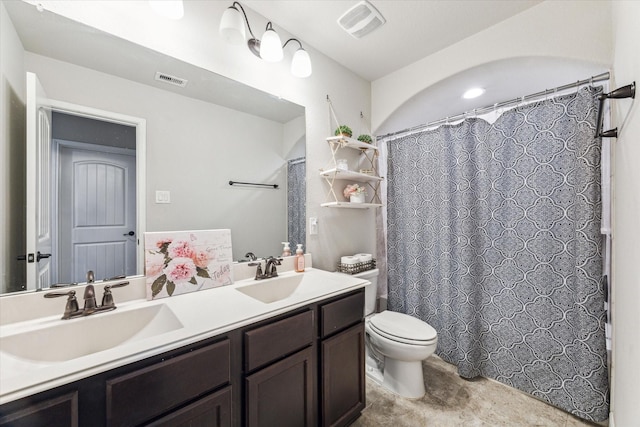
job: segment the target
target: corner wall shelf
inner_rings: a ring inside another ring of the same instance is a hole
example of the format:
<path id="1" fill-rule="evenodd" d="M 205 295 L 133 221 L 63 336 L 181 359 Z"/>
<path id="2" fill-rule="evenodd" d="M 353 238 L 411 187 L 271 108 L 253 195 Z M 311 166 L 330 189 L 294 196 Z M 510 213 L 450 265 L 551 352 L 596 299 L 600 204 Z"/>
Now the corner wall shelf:
<path id="1" fill-rule="evenodd" d="M 326 138 L 331 150 L 332 157 L 330 169 L 320 169 L 320 175 L 328 183 L 327 202 L 321 204 L 322 207 L 340 208 L 363 209 L 382 206 L 379 194 L 380 183 L 385 179 L 377 175 L 376 159 L 378 155 L 378 148 L 374 145 L 362 142 L 352 138 L 343 136 L 335 136 Z M 372 196 L 367 198 L 367 203 L 354 203 L 344 200 L 341 193 L 339 198 L 335 191 L 336 181 L 347 181 L 363 183 L 373 192 Z M 372 173 L 363 173 L 337 167 L 336 153 L 343 148 L 351 149 L 359 152 L 365 158 L 364 162 L 368 164 L 366 167 Z"/>

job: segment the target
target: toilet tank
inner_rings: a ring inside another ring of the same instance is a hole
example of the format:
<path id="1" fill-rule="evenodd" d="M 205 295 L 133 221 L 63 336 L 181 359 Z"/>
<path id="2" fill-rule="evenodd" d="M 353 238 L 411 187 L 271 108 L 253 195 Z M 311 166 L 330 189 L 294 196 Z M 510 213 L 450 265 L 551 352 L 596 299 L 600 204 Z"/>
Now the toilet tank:
<path id="1" fill-rule="evenodd" d="M 352 276 L 364 279 L 370 281 L 371 283 L 365 287 L 365 297 L 364 316 L 374 313 L 376 309 L 377 291 L 378 286 L 377 281 L 379 270 L 377 269 L 373 269 L 361 273 L 353 274 Z"/>

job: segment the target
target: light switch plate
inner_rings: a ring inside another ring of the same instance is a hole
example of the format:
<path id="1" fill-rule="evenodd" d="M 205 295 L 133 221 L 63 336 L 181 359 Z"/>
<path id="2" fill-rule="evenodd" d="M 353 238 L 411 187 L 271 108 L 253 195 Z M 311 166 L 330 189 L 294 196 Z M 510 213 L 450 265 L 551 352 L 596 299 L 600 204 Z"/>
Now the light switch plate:
<path id="1" fill-rule="evenodd" d="M 316 217 L 310 217 L 309 220 L 309 231 L 310 235 L 317 235 L 318 233 L 318 221 Z"/>
<path id="2" fill-rule="evenodd" d="M 167 204 L 171 203 L 170 196 L 170 191 L 160 190 L 156 190 L 155 197 L 155 202 L 158 204 Z"/>

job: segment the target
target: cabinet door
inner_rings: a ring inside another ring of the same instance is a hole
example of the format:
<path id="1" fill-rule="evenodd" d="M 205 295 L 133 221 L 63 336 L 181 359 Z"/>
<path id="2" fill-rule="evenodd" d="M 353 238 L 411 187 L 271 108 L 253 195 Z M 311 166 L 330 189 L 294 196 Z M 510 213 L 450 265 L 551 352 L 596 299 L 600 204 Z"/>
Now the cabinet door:
<path id="1" fill-rule="evenodd" d="M 301 427 L 314 425 L 315 402 L 313 378 L 313 348 L 307 348 L 246 377 L 246 420 L 245 425 L 249 427 L 274 427 Z"/>
<path id="2" fill-rule="evenodd" d="M 364 367 L 365 359 L 364 336 L 364 321 L 357 325 L 321 342 L 321 362 L 322 366 L 321 383 L 321 418 L 322 426 L 345 426 L 358 417 L 365 405 L 365 374 Z"/>
<path id="3" fill-rule="evenodd" d="M 150 427 L 231 427 L 231 387 L 228 387 L 218 392 L 214 393 L 191 404 L 167 416 L 148 425 Z"/>
<path id="4" fill-rule="evenodd" d="M 37 427 L 41 426 L 72 427 L 78 427 L 78 395 L 76 391 L 59 397 L 46 400 L 15 412 L 6 414 L 0 413 L 0 426 L 5 427 Z"/>

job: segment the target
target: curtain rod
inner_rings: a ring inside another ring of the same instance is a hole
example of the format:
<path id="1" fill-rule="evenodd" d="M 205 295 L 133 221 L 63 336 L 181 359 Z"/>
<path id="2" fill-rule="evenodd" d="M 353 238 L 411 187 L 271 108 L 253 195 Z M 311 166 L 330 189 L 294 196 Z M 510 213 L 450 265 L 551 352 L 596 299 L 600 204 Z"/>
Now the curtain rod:
<path id="1" fill-rule="evenodd" d="M 400 131 L 388 133 L 377 137 L 377 139 L 384 139 L 392 136 L 424 129 L 447 122 L 466 118 L 470 114 L 474 115 L 486 113 L 505 106 L 516 105 L 525 101 L 545 96 L 549 94 L 583 85 L 588 83 L 590 84 L 601 81 L 607 80 L 611 77 L 609 72 L 605 72 L 587 79 L 581 80 L 551 89 L 547 89 L 536 93 L 516 98 L 491 105 L 475 109 L 459 114 L 412 127 Z"/>

